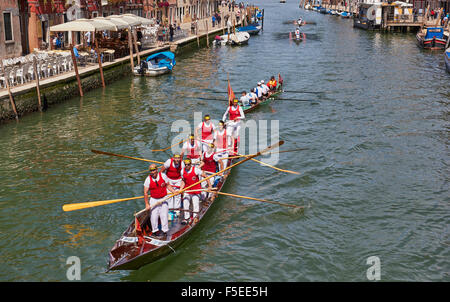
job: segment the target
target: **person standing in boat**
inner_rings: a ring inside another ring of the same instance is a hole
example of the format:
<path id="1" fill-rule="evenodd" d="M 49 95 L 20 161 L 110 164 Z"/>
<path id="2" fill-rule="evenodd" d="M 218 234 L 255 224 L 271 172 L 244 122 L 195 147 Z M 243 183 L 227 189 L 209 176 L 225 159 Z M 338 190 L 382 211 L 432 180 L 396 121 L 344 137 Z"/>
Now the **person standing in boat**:
<path id="1" fill-rule="evenodd" d="M 153 235 L 166 237 L 169 229 L 168 226 L 168 204 L 166 200 L 160 204 L 159 203 L 167 196 L 167 190 L 175 194 L 175 191 L 169 183 L 169 181 L 166 175 L 158 171 L 157 167 L 154 163 L 149 166 L 149 172 L 150 174 L 146 179 L 144 183 L 144 199 L 147 210 L 150 210 L 150 218 Z M 161 221 L 161 230 L 159 230 L 158 219 Z"/>
<path id="2" fill-rule="evenodd" d="M 189 140 L 184 143 L 182 149 L 181 153 L 181 157 L 182 159 L 185 153 L 186 153 L 187 158 L 191 159 L 193 165 L 199 164 L 202 150 L 202 147 L 198 140 L 196 140 L 194 134 L 189 135 Z"/>
<path id="3" fill-rule="evenodd" d="M 219 159 L 215 151 L 215 144 L 211 143 L 207 145 L 206 150 L 202 155 L 201 159 L 201 163 L 199 167 L 205 174 L 213 174 L 217 172 L 218 162 Z M 210 193 L 206 192 L 202 192 L 202 200 L 207 200 L 207 197 L 208 199 Z M 215 181 L 218 177 L 219 176 L 215 176 L 212 182 L 214 188 Z M 206 182 L 202 182 L 202 188 L 206 187 Z"/>
<path id="4" fill-rule="evenodd" d="M 202 186 L 200 182 L 201 178 L 206 178 L 206 174 L 199 168 L 192 165 L 192 162 L 190 158 L 186 158 L 184 161 L 185 166 L 182 170 L 182 180 L 180 190 L 182 190 L 186 187 L 190 187 L 188 190 L 183 193 L 183 199 L 184 219 L 182 220 L 182 224 L 186 224 L 190 223 L 190 210 L 189 212 L 190 205 L 192 202 L 193 219 L 193 223 L 196 223 L 198 220 L 197 216 L 200 209 L 200 204 L 201 192 Z M 210 189 L 212 188 L 208 178 L 207 181 L 207 188 Z M 194 185 L 193 187 L 189 186 Z"/>
<path id="5" fill-rule="evenodd" d="M 202 147 L 202 151 L 205 152 L 208 144 L 212 143 L 213 141 L 213 134 L 216 129 L 216 128 L 212 122 L 211 123 L 210 115 L 206 114 L 204 117 L 204 121 L 197 126 L 196 131 L 196 135 L 197 137 L 201 137 Z"/>
<path id="6" fill-rule="evenodd" d="M 181 171 L 184 167 L 184 163 L 181 160 L 180 154 L 174 154 L 174 156 L 166 161 L 161 169 L 161 173 L 165 173 L 168 179 L 168 183 L 175 189 L 179 189 L 181 185 Z M 181 209 L 181 196 L 180 194 L 173 197 L 168 200 L 168 205 L 169 209 Z M 169 212 L 169 220 L 171 220 L 175 217 L 179 215 L 179 210 L 173 210 Z"/>
<path id="7" fill-rule="evenodd" d="M 234 99 L 232 105 L 228 107 L 223 116 L 222 120 L 226 120 L 227 114 L 229 117 L 228 126 L 231 131 L 231 136 L 233 137 L 233 141 L 234 153 L 237 153 L 238 143 L 240 128 L 240 121 L 245 118 L 245 116 L 242 107 L 239 106 L 238 101 L 237 99 Z"/>
<path id="8" fill-rule="evenodd" d="M 217 160 L 219 164 L 219 169 L 220 171 L 226 168 L 227 166 L 228 159 L 229 153 L 228 152 L 231 147 L 232 141 L 230 134 L 227 132 L 225 124 L 223 120 L 221 120 L 218 124 L 218 129 L 214 133 L 214 144 L 216 147 L 216 152 Z"/>

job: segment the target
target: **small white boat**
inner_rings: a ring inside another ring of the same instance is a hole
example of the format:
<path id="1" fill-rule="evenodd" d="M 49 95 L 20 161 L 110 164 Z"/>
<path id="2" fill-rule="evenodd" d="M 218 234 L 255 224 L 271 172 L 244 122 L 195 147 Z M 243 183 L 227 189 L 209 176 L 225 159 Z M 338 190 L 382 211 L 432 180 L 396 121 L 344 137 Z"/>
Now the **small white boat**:
<path id="1" fill-rule="evenodd" d="M 280 0 L 280 3 L 286 3 L 286 0 Z"/>
<path id="2" fill-rule="evenodd" d="M 250 39 L 250 34 L 247 32 L 235 32 L 237 33 L 232 33 L 219 36 L 216 36 L 216 38 L 214 41 L 215 44 L 224 45 L 242 45 L 247 44 L 249 39 Z M 229 40 L 228 38 L 229 35 Z"/>

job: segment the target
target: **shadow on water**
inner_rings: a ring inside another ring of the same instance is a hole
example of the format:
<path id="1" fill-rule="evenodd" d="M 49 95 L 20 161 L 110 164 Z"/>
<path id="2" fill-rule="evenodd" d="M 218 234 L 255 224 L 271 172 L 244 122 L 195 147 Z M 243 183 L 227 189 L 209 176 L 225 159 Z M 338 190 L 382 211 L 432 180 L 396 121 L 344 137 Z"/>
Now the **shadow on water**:
<path id="1" fill-rule="evenodd" d="M 296 21 L 298 20 L 289 20 L 287 21 L 283 21 L 282 23 L 283 25 L 287 25 L 291 24 L 296 25 Z M 314 22 L 306 21 L 306 24 L 304 25 L 315 25 L 318 23 Z"/>
<path id="2" fill-rule="evenodd" d="M 285 32 L 283 33 L 277 32 L 279 33 L 273 33 L 273 36 L 275 40 L 289 40 L 289 32 Z M 321 40 L 319 36 L 319 35 L 305 32 L 306 38 L 309 41 L 318 41 L 320 42 Z"/>

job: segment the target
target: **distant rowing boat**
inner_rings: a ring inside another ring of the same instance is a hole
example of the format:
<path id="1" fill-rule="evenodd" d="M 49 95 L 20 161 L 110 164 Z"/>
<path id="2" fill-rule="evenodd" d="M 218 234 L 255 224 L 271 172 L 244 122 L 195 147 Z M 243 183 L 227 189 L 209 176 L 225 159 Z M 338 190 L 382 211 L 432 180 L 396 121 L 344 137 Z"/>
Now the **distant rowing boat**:
<path id="1" fill-rule="evenodd" d="M 282 92 L 282 84 L 278 81 L 276 90 L 268 93 L 270 94 L 257 103 L 250 106 L 241 106 L 245 114 L 254 110 L 260 106 L 268 103 L 273 100 L 275 96 L 276 96 Z M 280 81 L 280 76 L 279 75 L 279 79 Z"/>

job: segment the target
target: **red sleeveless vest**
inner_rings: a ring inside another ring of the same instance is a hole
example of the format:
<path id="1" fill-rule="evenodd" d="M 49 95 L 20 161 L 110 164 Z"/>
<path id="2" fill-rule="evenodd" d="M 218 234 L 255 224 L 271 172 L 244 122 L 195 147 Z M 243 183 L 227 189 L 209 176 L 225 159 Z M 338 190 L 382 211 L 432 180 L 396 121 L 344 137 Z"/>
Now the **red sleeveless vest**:
<path id="1" fill-rule="evenodd" d="M 207 158 L 206 153 L 204 153 L 204 157 L 203 158 L 204 164 L 202 168 L 202 170 L 215 173 L 216 171 L 216 163 L 214 160 L 214 153 L 215 155 L 214 151 L 210 157 L 208 157 Z"/>
<path id="2" fill-rule="evenodd" d="M 189 154 L 186 156 L 192 159 L 199 158 L 200 156 L 199 152 L 202 152 L 197 150 L 198 148 L 198 142 L 196 141 L 194 141 L 194 146 L 191 146 L 190 142 L 188 142 L 188 148 Z"/>
<path id="3" fill-rule="evenodd" d="M 167 191 L 166 184 L 161 174 L 161 172 L 158 173 L 159 177 L 159 181 L 155 181 L 151 176 L 149 176 L 150 180 L 150 184 L 149 187 L 150 191 L 150 195 L 152 198 L 159 199 L 164 197 L 167 195 Z"/>
<path id="4" fill-rule="evenodd" d="M 227 149 L 227 134 L 226 129 L 225 129 L 222 136 L 218 131 L 217 134 L 217 142 L 216 140 L 217 148 L 220 149 Z"/>
<path id="5" fill-rule="evenodd" d="M 212 124 L 211 122 L 209 128 L 205 126 L 205 124 L 203 121 L 202 126 L 202 139 L 205 140 L 211 140 L 212 138 L 212 136 L 211 136 L 213 128 Z"/>
<path id="6" fill-rule="evenodd" d="M 171 160 L 170 166 L 166 171 L 166 173 L 167 177 L 173 180 L 175 180 L 180 179 L 181 175 L 181 161 L 178 168 L 175 168 L 174 163 L 174 161 L 172 157 Z"/>
<path id="7" fill-rule="evenodd" d="M 191 167 L 191 170 L 188 174 L 186 170 L 184 170 L 183 175 L 184 182 L 185 184 L 185 188 L 190 186 L 195 183 L 199 181 L 199 177 L 195 174 L 195 167 Z M 201 183 L 198 183 L 198 184 L 188 189 L 189 190 L 202 190 Z M 200 191 L 194 191 L 189 193 L 193 194 L 199 194 L 202 192 Z"/>
<path id="8" fill-rule="evenodd" d="M 233 106 L 230 106 L 229 109 L 229 119 L 234 121 L 235 120 L 239 117 L 241 116 L 240 113 L 240 109 L 239 105 L 238 105 L 236 110 L 233 110 Z"/>

